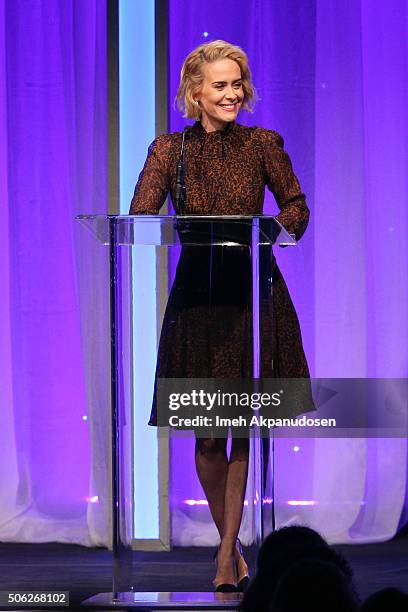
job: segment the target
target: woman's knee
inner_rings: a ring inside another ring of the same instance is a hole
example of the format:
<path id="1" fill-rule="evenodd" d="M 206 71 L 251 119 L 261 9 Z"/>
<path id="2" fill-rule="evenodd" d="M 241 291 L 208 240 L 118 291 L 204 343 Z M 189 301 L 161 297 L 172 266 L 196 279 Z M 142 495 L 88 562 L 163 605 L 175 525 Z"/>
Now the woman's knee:
<path id="1" fill-rule="evenodd" d="M 231 444 L 231 448 L 230 459 L 235 460 L 233 459 L 238 459 L 243 460 L 247 459 L 249 455 L 249 437 L 245 438 L 233 438 Z"/>
<path id="2" fill-rule="evenodd" d="M 226 447 L 226 440 L 219 438 L 196 438 L 196 454 L 208 456 L 216 455 L 221 453 L 225 453 Z"/>

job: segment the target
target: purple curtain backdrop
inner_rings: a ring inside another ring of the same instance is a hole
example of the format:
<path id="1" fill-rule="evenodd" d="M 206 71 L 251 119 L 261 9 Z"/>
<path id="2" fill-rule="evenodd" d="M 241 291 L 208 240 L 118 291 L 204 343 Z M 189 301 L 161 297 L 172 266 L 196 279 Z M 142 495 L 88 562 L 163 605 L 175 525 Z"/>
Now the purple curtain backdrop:
<path id="1" fill-rule="evenodd" d="M 257 2 L 170 0 L 169 41 L 170 102 L 176 97 L 181 65 L 188 52 L 201 43 L 221 38 L 243 47 L 247 52 L 260 99 L 253 115 L 241 114 L 239 122 L 274 129 L 281 133 L 311 210 L 311 224 L 297 248 L 276 252 L 299 316 L 306 351 L 313 376 L 360 377 L 406 377 L 408 369 L 408 338 L 407 161 L 407 0 L 372 3 L 365 0 L 350 2 L 317 0 L 274 2 Z M 279 525 L 302 521 L 320 529 L 332 541 L 366 541 L 389 538 L 396 531 L 404 506 L 407 460 L 405 440 L 278 440 L 276 447 L 277 511 Z M 176 542 L 204 541 L 203 510 L 196 506 L 186 506 L 185 500 L 204 498 L 193 469 L 193 445 L 174 441 L 172 451 L 172 476 L 173 530 Z M 170 131 L 180 130 L 185 123 L 174 106 L 170 111 Z M 276 212 L 276 206 L 268 193 L 265 212 Z M 289 505 L 290 501 L 305 502 L 310 505 Z M 190 474 L 184 469 L 187 461 L 192 465 Z M 209 531 L 210 541 L 216 531 Z"/>
<path id="2" fill-rule="evenodd" d="M 7 0 L 1 3 L 0 69 L 2 130 L 0 143 L 1 207 L 1 293 L 2 297 L 0 354 L 2 427 L 0 432 L 2 453 L 0 508 L 0 536 L 1 540 L 92 542 L 98 512 L 89 507 L 95 481 L 95 458 L 91 453 L 88 415 L 98 408 L 93 371 L 108 377 L 102 346 L 106 306 L 98 303 L 106 276 L 105 260 L 95 240 L 78 227 L 73 217 L 80 212 L 107 212 L 106 6 L 100 1 L 42 0 Z M 108 384 L 99 380 L 101 403 Z M 96 353 L 91 355 L 88 347 L 90 336 Z M 93 424 L 93 435 L 99 435 L 97 422 Z"/>
<path id="3" fill-rule="evenodd" d="M 107 323 L 104 296 L 107 281 L 106 253 L 72 220 L 78 212 L 106 212 L 106 30 L 104 1 L 38 0 L 3 0 L 0 5 L 0 107 L 3 120 L 0 125 L 0 258 L 0 444 L 2 451 L 0 475 L 0 540 L 106 543 L 107 448 L 106 423 L 108 390 Z M 298 248 L 277 253 L 301 321 L 304 343 L 313 374 L 320 376 L 406 376 L 408 363 L 407 200 L 407 0 L 368 2 L 313 1 L 261 2 L 170 0 L 170 100 L 175 97 L 181 63 L 188 51 L 203 41 L 223 38 L 243 46 L 248 52 L 260 98 L 254 116 L 242 116 L 242 122 L 276 129 L 282 134 L 312 211 L 312 223 Z M 301 520 L 317 526 L 333 541 L 383 539 L 395 533 L 404 503 L 407 458 L 405 440 L 296 441 L 300 451 L 293 452 L 293 441 L 280 440 L 276 450 L 278 518 L 280 524 Z M 172 466 L 191 464 L 191 471 L 172 471 L 172 502 L 176 519 L 175 540 L 194 541 L 188 522 L 197 520 L 196 509 L 185 515 L 183 499 L 203 497 L 194 474 L 192 448 L 173 446 Z M 176 111 L 170 110 L 171 131 L 185 124 Z M 287 500 L 310 500 L 315 505 L 290 507 Z M 266 212 L 276 210 L 271 196 L 266 197 Z"/>

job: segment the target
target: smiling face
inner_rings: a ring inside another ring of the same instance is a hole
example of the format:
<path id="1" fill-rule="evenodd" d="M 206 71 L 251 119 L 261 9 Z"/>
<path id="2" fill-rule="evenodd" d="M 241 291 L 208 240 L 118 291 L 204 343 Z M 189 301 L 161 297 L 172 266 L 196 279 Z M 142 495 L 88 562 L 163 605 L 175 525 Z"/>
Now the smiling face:
<path id="1" fill-rule="evenodd" d="M 241 71 L 238 63 L 230 59 L 223 59 L 208 63 L 203 64 L 203 82 L 200 90 L 194 97 L 200 106 L 201 112 L 201 123 L 207 132 L 224 129 L 229 122 L 234 122 L 243 103 L 244 95 Z"/>

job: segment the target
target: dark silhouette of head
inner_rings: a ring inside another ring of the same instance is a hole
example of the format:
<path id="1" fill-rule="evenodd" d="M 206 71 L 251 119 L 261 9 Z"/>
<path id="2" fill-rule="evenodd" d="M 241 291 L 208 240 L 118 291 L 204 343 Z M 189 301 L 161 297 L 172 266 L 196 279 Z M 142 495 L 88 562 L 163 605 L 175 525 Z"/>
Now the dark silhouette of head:
<path id="1" fill-rule="evenodd" d="M 408 609 L 408 594 L 396 588 L 386 588 L 370 596 L 361 607 L 361 612 L 406 612 Z"/>
<path id="2" fill-rule="evenodd" d="M 329 612 L 356 612 L 359 608 L 359 601 L 350 582 L 339 568 L 334 563 L 312 559 L 305 559 L 290 566 L 276 586 L 275 593 L 269 608 L 270 612 Z"/>
<path id="3" fill-rule="evenodd" d="M 267 611 L 273 598 L 278 584 L 283 576 L 292 565 L 306 559 L 320 561 L 333 564 L 344 576 L 348 584 L 352 585 L 352 571 L 345 559 L 328 545 L 324 539 L 315 530 L 302 526 L 290 526 L 271 533 L 264 541 L 259 552 L 257 564 L 257 573 L 248 590 L 240 608 L 245 612 L 260 612 Z"/>

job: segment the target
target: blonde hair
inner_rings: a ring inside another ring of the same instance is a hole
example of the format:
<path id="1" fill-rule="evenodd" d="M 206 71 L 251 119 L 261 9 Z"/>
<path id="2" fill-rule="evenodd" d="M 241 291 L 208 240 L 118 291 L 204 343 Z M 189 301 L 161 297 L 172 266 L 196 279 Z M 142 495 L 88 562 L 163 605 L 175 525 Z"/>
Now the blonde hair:
<path id="1" fill-rule="evenodd" d="M 177 96 L 177 102 L 179 109 L 183 112 L 183 116 L 187 118 L 198 120 L 201 115 L 201 109 L 194 99 L 202 84 L 204 76 L 201 69 L 203 64 L 207 63 L 211 63 L 221 59 L 230 59 L 236 62 L 240 66 L 242 80 L 242 84 L 244 95 L 242 107 L 252 113 L 253 105 L 257 97 L 255 88 L 252 83 L 250 70 L 246 53 L 238 46 L 226 42 L 222 40 L 217 40 L 212 42 L 203 44 L 199 46 L 188 55 L 183 64 L 181 71 L 181 76 Z"/>

